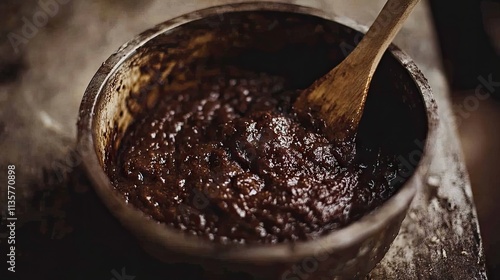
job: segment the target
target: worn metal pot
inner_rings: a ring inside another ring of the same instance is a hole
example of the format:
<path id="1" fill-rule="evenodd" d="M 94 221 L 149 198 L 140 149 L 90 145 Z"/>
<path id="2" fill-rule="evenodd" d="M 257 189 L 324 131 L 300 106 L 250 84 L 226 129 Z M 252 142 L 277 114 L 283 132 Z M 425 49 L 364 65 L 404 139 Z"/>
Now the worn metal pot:
<path id="1" fill-rule="evenodd" d="M 88 86 L 80 107 L 78 126 L 78 144 L 85 168 L 103 202 L 125 227 L 135 234 L 145 250 L 163 261 L 196 263 L 215 271 L 232 270 L 245 272 L 260 279 L 350 279 L 363 277 L 381 260 L 397 234 L 413 197 L 422 184 L 435 138 L 436 122 L 436 107 L 427 81 L 410 58 L 396 47 L 392 45 L 384 57 L 374 78 L 373 85 L 401 103 L 400 109 L 380 115 L 386 105 L 374 93 L 370 95 L 364 117 L 365 127 L 385 123 L 384 138 L 377 138 L 380 143 L 391 142 L 398 143 L 394 147 L 407 171 L 400 179 L 402 184 L 398 192 L 380 207 L 344 228 L 310 241 L 283 244 L 253 245 L 218 244 L 154 221 L 125 201 L 121 195 L 115 191 L 106 174 L 106 160 L 117 146 L 128 126 L 140 113 L 154 106 L 158 98 L 157 87 L 166 80 L 183 74 L 173 72 L 173 65 L 180 63 L 190 69 L 202 69 L 207 57 L 212 61 L 241 59 L 243 53 L 254 53 L 252 67 L 264 71 L 278 71 L 294 78 L 298 86 L 306 87 L 310 82 L 324 74 L 343 58 L 355 44 L 363 27 L 355 26 L 347 19 L 332 17 L 314 9 L 281 3 L 261 2 L 219 6 L 194 12 L 165 22 L 141 34 L 123 46 L 102 65 Z M 365 129 L 376 138 L 381 133 Z M 394 132 L 402 137 L 394 141 Z M 270 57 L 279 57 L 273 63 Z M 309 56 L 303 55 L 305 49 Z"/>

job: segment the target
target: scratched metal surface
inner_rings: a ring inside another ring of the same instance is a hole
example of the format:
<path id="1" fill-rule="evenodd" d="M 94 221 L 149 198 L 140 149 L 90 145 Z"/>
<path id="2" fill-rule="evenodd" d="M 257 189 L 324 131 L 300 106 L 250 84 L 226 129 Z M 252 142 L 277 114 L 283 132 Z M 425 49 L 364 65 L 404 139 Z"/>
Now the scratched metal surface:
<path id="1" fill-rule="evenodd" d="M 23 17 L 30 19 L 42 8 L 36 1 L 8 1 L 0 3 L 0 147 L 1 180 L 6 182 L 6 164 L 15 164 L 17 172 L 16 214 L 18 218 L 17 229 L 17 277 L 23 279 L 118 279 L 125 274 L 135 276 L 139 279 L 157 279 L 159 275 L 168 275 L 167 279 L 180 279 L 213 278 L 192 267 L 162 265 L 144 254 L 134 241 L 109 214 L 91 190 L 87 181 L 79 166 L 79 157 L 72 152 L 76 134 L 75 124 L 79 102 L 90 79 L 102 62 L 123 43 L 152 25 L 186 12 L 216 4 L 244 1 L 210 0 L 187 1 L 175 0 L 120 1 L 116 0 L 60 1 L 45 23 L 34 29 L 25 40 L 13 43 L 8 34 L 23 34 Z M 396 240 L 383 260 L 369 275 L 367 279 L 486 279 L 483 252 L 469 180 L 465 168 L 451 111 L 447 88 L 441 68 L 427 5 L 423 0 L 396 39 L 396 43 L 413 57 L 432 87 L 438 104 L 441 121 L 436 153 L 428 177 L 427 187 L 419 192 Z M 370 24 L 383 4 L 383 0 L 322 1 L 302 0 L 294 2 L 323 9 L 331 13 L 350 17 L 363 24 Z M 5 222 L 2 219 L 0 244 L 1 280 L 5 272 Z M 2 182 L 0 198 L 5 206 L 6 193 Z M 6 64 L 13 72 L 1 72 Z"/>

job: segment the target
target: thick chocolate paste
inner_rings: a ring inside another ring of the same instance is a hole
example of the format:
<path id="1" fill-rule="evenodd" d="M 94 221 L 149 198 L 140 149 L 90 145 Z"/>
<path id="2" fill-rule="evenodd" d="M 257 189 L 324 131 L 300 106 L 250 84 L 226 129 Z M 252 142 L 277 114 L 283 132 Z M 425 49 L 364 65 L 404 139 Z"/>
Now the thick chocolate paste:
<path id="1" fill-rule="evenodd" d="M 217 74 L 199 78 L 195 85 L 162 93 L 157 106 L 138 119 L 128 128 L 108 171 L 117 190 L 125 196 L 126 200 L 158 221 L 218 242 L 256 242 L 271 243 L 311 239 L 344 226 L 375 208 L 391 196 L 398 189 L 390 183 L 397 175 L 396 157 L 382 154 L 380 149 L 365 147 L 359 143 L 332 144 L 325 137 L 320 122 L 305 122 L 294 113 L 292 106 L 300 91 L 285 88 L 285 78 L 227 67 Z M 354 158 L 350 162 L 343 158 Z"/>

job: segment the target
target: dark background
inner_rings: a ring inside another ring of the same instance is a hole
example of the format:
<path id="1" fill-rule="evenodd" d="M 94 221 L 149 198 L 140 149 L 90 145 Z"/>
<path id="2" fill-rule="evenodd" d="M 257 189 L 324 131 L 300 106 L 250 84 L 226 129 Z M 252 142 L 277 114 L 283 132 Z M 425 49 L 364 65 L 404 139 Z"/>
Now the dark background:
<path id="1" fill-rule="evenodd" d="M 487 77 L 492 74 L 492 81 L 500 82 L 500 1 L 463 0 L 459 1 L 441 0 L 434 0 L 430 2 L 434 17 L 435 25 L 441 46 L 443 62 L 452 91 L 452 100 L 455 110 L 459 110 L 468 96 L 473 96 L 477 85 L 479 76 Z M 486 254 L 487 267 L 490 279 L 500 279 L 500 220 L 499 215 L 500 183 L 500 91 L 497 89 L 476 111 L 470 112 L 470 116 L 461 118 L 461 122 L 457 123 L 466 162 L 470 177 Z"/>

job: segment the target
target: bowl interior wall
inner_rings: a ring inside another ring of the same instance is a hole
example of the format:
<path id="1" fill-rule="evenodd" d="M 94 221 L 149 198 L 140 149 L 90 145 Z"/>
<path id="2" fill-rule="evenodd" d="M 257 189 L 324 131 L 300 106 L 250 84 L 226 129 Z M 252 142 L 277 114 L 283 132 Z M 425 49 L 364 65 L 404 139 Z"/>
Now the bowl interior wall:
<path id="1" fill-rule="evenodd" d="M 152 109 L 165 92 L 196 86 L 199 75 L 217 75 L 217 69 L 230 66 L 282 76 L 287 80 L 285 87 L 292 89 L 305 88 L 344 59 L 359 38 L 358 32 L 340 24 L 314 16 L 281 12 L 258 11 L 254 12 L 233 12 L 194 21 L 175 28 L 154 38 L 138 49 L 119 67 L 105 85 L 99 101 L 97 113 L 94 119 L 97 133 L 96 149 L 101 166 L 106 170 L 106 162 L 113 159 L 121 139 L 129 124 Z M 384 56 L 374 76 L 358 134 L 358 143 L 382 148 L 393 154 L 407 157 L 419 147 L 417 143 L 426 141 L 427 122 L 424 103 L 418 88 L 405 67 L 388 52 Z"/>

